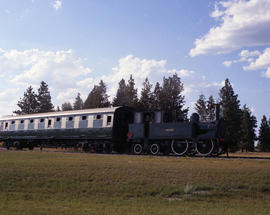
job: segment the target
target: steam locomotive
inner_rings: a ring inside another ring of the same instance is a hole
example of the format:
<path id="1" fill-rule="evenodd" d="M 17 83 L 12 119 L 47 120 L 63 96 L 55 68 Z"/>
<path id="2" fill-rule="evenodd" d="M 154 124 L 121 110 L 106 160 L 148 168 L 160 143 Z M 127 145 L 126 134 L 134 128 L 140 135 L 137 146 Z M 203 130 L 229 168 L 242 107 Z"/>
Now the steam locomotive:
<path id="1" fill-rule="evenodd" d="M 132 108 L 123 106 L 124 107 L 115 107 L 91 109 L 23 115 L 17 116 L 8 116 L 0 118 L 0 140 L 7 149 L 14 148 L 18 149 L 40 147 L 69 147 L 80 148 L 86 152 L 101 152 L 111 153 L 112 151 L 120 153 L 145 154 L 150 154 L 154 155 L 163 154 L 173 154 L 178 156 L 198 154 L 202 156 L 218 155 L 225 152 L 226 148 L 224 141 L 224 127 L 222 122 L 219 118 L 219 110 L 218 105 L 216 111 L 216 120 L 207 122 L 201 122 L 197 113 L 193 113 L 189 121 L 178 120 L 171 111 L 139 111 Z"/>

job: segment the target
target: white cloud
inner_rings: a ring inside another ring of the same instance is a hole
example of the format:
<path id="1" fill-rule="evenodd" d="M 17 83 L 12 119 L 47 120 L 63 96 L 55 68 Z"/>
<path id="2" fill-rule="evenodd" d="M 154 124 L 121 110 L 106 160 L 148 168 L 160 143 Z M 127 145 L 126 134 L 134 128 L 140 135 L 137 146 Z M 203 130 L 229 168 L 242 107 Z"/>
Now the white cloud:
<path id="1" fill-rule="evenodd" d="M 261 54 L 258 50 L 252 51 L 246 50 L 242 50 L 240 54 L 238 55 L 246 59 L 250 57 L 259 56 Z"/>
<path id="2" fill-rule="evenodd" d="M 123 78 L 127 80 L 131 74 L 135 80 L 142 82 L 147 77 L 152 76 L 158 74 L 163 74 L 167 72 L 166 67 L 165 69 L 166 61 L 164 60 L 159 60 L 161 61 L 153 60 L 141 59 L 132 55 L 127 56 L 119 59 L 119 61 L 118 66 L 117 66 L 111 69 L 115 72 L 110 76 L 106 78 L 108 83 L 109 82 L 113 82 L 121 80 Z"/>
<path id="3" fill-rule="evenodd" d="M 60 0 L 55 0 L 53 4 L 54 9 L 57 10 L 61 9 L 62 7 L 62 1 Z"/>
<path id="4" fill-rule="evenodd" d="M 238 56 L 240 57 L 239 59 L 230 61 L 224 61 L 223 63 L 226 67 L 230 67 L 233 63 L 245 62 L 249 62 L 250 63 L 254 61 L 256 57 L 260 55 L 261 54 L 258 50 L 252 51 L 246 50 L 242 50 L 239 54 Z"/>
<path id="5" fill-rule="evenodd" d="M 129 55 L 119 59 L 118 63 L 112 69 L 110 74 L 101 76 L 93 72 L 90 68 L 83 65 L 84 60 L 76 56 L 72 50 L 46 51 L 35 49 L 21 51 L 15 50 L 6 51 L 0 48 L 0 77 L 1 81 L 0 90 L 0 111 L 1 115 L 11 113 L 16 109 L 16 103 L 30 84 L 36 91 L 43 79 L 49 85 L 54 105 L 59 106 L 67 101 L 73 102 L 78 92 L 80 92 L 84 100 L 95 84 L 98 84 L 101 79 L 106 83 L 110 100 L 115 96 L 119 82 L 123 77 L 127 82 L 131 74 L 133 77 L 139 94 L 146 76 L 154 86 L 156 82 L 162 83 L 162 78 L 170 76 L 174 74 L 178 74 L 184 86 L 184 91 L 183 93 L 186 97 L 187 107 L 190 103 L 190 99 L 194 100 L 194 97 L 203 89 L 212 94 L 216 92 L 220 84 L 207 85 L 205 76 L 200 77 L 193 71 L 186 69 L 176 69 L 174 68 L 168 69 L 166 60 L 144 59 Z"/>
<path id="6" fill-rule="evenodd" d="M 207 83 L 205 87 L 209 88 L 214 87 L 220 87 L 220 88 L 224 86 L 225 86 L 225 81 L 221 81 L 223 82 L 215 82 L 208 84 Z"/>
<path id="7" fill-rule="evenodd" d="M 256 59 L 248 60 L 249 64 L 248 66 L 244 66 L 243 69 L 246 70 L 254 70 L 252 71 L 261 70 L 265 70 L 262 72 L 262 76 L 268 78 L 270 78 L 270 48 L 266 48 L 261 55 L 261 53 L 256 54 L 257 58 Z"/>
<path id="8" fill-rule="evenodd" d="M 62 101 L 63 101 L 62 104 L 65 101 L 74 101 L 74 99 L 78 93 L 79 92 L 78 89 L 74 88 L 67 88 L 65 91 L 59 92 L 57 96 L 57 100 Z"/>
<path id="9" fill-rule="evenodd" d="M 270 0 L 229 0 L 227 1 L 221 1 L 216 3 L 214 12 L 210 15 L 218 21 L 218 25 L 211 28 L 207 34 L 195 41 L 195 48 L 191 49 L 189 54 L 193 57 L 199 55 L 211 53 L 226 53 L 244 47 L 248 47 L 262 45 L 270 45 Z"/>
<path id="10" fill-rule="evenodd" d="M 17 94 L 19 92 L 19 88 L 9 88 L 11 89 L 7 89 L 0 92 L 0 98 L 1 100 L 5 100 L 9 99 L 10 95 L 15 94 Z"/>
<path id="11" fill-rule="evenodd" d="M 231 61 L 224 61 L 223 64 L 228 67 L 230 67 L 232 63 L 248 63 L 248 65 L 244 66 L 243 67 L 244 70 L 260 71 L 264 70 L 261 73 L 263 77 L 270 78 L 270 48 L 266 48 L 262 53 L 257 50 L 253 51 L 246 50 L 242 50 L 239 54 L 239 59 Z"/>
<path id="12" fill-rule="evenodd" d="M 90 68 L 83 65 L 84 61 L 75 55 L 72 50 L 46 51 L 35 49 L 23 50 L 25 51 L 14 50 L 6 51 L 0 48 L 0 74 L 1 84 L 0 89 L 3 93 L 0 93 L 0 98 L 4 97 L 3 92 L 9 93 L 9 97 L 0 101 L 0 106 L 4 105 L 3 103 L 6 99 L 9 100 L 13 99 L 18 101 L 27 87 L 31 85 L 36 89 L 38 88 L 41 81 L 45 81 L 49 85 L 52 94 L 53 102 L 57 105 L 69 100 L 74 100 L 77 92 L 81 92 L 82 96 L 85 96 L 89 91 L 89 85 L 80 85 L 81 82 L 87 78 L 91 81 L 89 75 L 93 73 Z M 17 92 L 11 91 L 6 91 L 4 90 L 16 88 Z M 13 103 L 13 111 L 15 108 L 16 103 Z M 69 89 L 78 89 L 73 91 Z"/>
<path id="13" fill-rule="evenodd" d="M 191 71 L 186 69 L 179 70 L 173 69 L 172 70 L 168 70 L 167 73 L 170 74 L 176 74 L 174 73 L 178 74 L 178 76 L 183 78 L 184 77 L 189 77 L 193 76 L 194 72 L 195 71 Z"/>
<path id="14" fill-rule="evenodd" d="M 253 115 L 256 111 L 254 107 L 250 107 L 250 110 Z"/>
<path id="15" fill-rule="evenodd" d="M 231 66 L 233 62 L 231 61 L 224 61 L 223 63 L 226 67 L 230 67 Z"/>
<path id="16" fill-rule="evenodd" d="M 268 78 L 270 78 L 270 67 L 268 67 L 266 71 L 267 72 L 262 72 L 262 76 Z"/>
<path id="17" fill-rule="evenodd" d="M 76 85 L 79 87 L 86 88 L 90 89 L 88 88 L 92 88 L 90 87 L 93 86 L 94 82 L 93 78 L 89 77 L 90 78 L 86 78 L 83 80 L 79 80 L 81 81 L 76 82 Z"/>
<path id="18" fill-rule="evenodd" d="M 251 62 L 249 66 L 244 67 L 245 70 L 254 70 L 265 69 L 269 67 L 270 67 L 270 48 L 266 48 L 262 54 L 260 55 L 259 56 L 255 61 Z"/>
<path id="19" fill-rule="evenodd" d="M 186 69 L 172 69 L 170 70 L 166 68 L 166 60 L 145 59 L 141 59 L 132 55 L 127 56 L 119 59 L 118 65 L 112 68 L 113 72 L 111 75 L 101 77 L 108 85 L 109 91 L 111 95 L 115 95 L 118 85 L 118 83 L 123 77 L 127 82 L 131 74 L 134 79 L 139 92 L 142 88 L 142 84 L 147 76 L 151 83 L 155 84 L 157 82 L 161 82 L 163 77 L 169 76 L 175 73 L 178 74 L 181 79 L 185 78 L 189 78 L 193 76 L 194 72 Z"/>

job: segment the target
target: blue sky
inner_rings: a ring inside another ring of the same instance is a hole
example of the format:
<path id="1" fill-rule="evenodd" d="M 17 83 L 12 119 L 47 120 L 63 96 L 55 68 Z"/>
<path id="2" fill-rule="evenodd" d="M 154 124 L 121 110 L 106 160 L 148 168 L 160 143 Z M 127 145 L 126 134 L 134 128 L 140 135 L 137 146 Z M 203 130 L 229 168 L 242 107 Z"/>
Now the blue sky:
<path id="1" fill-rule="evenodd" d="M 104 80 L 108 87 L 108 91 L 112 98 L 116 91 L 121 78 L 128 79 L 131 73 L 135 79 L 136 85 L 140 90 L 144 78 L 148 76 L 152 83 L 161 82 L 163 76 L 167 76 L 177 73 L 181 77 L 185 90 L 186 105 L 193 111 L 193 105 L 202 92 L 207 97 L 212 95 L 216 98 L 225 78 L 229 78 L 235 91 L 239 96 L 242 105 L 246 104 L 260 120 L 263 114 L 270 116 L 269 102 L 270 84 L 270 0 L 227 0 L 223 1 L 173 0 L 76 0 L 1 0 L 0 10 L 0 115 L 10 114 L 17 108 L 16 104 L 26 88 L 31 84 L 36 90 L 43 79 L 49 85 L 55 107 L 67 101 L 73 101 L 79 91 L 85 99 L 92 88 L 100 79 Z"/>

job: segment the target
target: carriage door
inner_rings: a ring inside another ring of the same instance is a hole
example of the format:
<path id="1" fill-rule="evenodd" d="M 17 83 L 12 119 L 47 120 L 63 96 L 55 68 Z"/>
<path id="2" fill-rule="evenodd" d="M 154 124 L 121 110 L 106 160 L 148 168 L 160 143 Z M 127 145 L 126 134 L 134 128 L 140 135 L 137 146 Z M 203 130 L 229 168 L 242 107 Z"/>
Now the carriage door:
<path id="1" fill-rule="evenodd" d="M 48 118 L 47 123 L 47 129 L 53 129 L 54 127 L 54 118 Z"/>

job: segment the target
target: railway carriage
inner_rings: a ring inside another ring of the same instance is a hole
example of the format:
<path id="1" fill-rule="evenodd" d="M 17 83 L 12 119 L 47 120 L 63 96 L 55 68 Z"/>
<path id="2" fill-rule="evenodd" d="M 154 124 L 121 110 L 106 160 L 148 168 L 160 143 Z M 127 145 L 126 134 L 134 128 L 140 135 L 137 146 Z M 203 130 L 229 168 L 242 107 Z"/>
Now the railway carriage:
<path id="1" fill-rule="evenodd" d="M 69 147 L 82 147 L 84 151 L 103 151 L 110 152 L 113 146 L 113 142 L 118 143 L 115 148 L 118 150 L 123 150 L 119 146 L 123 145 L 123 141 L 125 141 L 128 124 L 132 122 L 132 113 L 131 108 L 125 107 L 111 107 L 109 108 L 103 108 L 79 110 L 59 112 L 44 113 L 36 114 L 4 117 L 0 119 L 0 141 L 4 142 L 7 148 L 14 147 L 21 149 L 27 147 L 32 150 L 34 147 L 51 146 L 56 147 L 60 146 Z"/>

